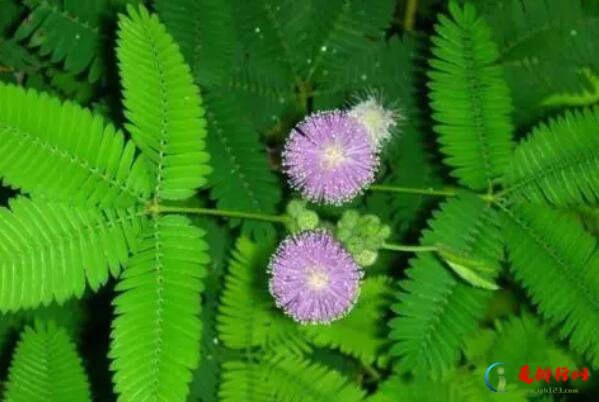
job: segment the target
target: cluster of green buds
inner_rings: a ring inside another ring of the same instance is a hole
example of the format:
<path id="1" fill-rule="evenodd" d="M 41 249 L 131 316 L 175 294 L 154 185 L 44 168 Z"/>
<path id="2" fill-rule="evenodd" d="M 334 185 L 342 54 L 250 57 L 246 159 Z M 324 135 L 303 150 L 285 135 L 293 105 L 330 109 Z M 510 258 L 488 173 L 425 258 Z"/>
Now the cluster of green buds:
<path id="1" fill-rule="evenodd" d="M 287 206 L 286 211 L 288 217 L 287 230 L 291 233 L 296 233 L 316 229 L 319 225 L 320 221 L 317 213 L 307 208 L 307 201 L 303 200 L 291 200 Z"/>
<path id="2" fill-rule="evenodd" d="M 346 210 L 337 223 L 336 238 L 342 242 L 347 249 L 352 255 L 358 264 L 364 267 L 370 266 L 374 264 L 378 256 L 378 251 L 389 237 L 391 233 L 390 227 L 381 223 L 380 219 L 374 215 L 360 215 L 356 210 Z"/>

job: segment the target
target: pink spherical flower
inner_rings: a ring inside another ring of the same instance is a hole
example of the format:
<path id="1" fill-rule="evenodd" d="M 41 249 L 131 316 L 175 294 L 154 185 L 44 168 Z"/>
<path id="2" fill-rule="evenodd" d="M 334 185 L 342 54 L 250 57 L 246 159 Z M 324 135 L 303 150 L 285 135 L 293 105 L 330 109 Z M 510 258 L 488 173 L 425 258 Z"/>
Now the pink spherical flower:
<path id="1" fill-rule="evenodd" d="M 369 136 L 365 127 L 354 118 L 343 112 L 333 111 L 311 115 L 291 131 L 283 153 L 283 164 L 293 186 L 300 190 L 303 196 L 311 201 L 338 204 L 349 200 L 358 194 L 362 189 L 373 181 L 379 164 L 377 153 L 370 144 Z"/>
<path id="2" fill-rule="evenodd" d="M 302 232 L 298 235 L 289 237 L 282 242 L 271 259 L 269 266 L 270 276 L 270 291 L 275 299 L 276 304 L 295 320 L 302 323 L 328 323 L 343 316 L 349 312 L 355 303 L 359 293 L 359 283 L 363 273 L 352 257 L 328 232 L 322 230 Z"/>

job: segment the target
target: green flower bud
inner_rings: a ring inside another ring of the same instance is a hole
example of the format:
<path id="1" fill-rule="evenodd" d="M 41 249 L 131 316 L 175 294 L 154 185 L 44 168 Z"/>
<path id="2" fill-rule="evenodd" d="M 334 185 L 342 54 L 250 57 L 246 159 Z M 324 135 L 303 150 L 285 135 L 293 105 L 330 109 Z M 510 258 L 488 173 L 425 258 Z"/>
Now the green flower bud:
<path id="1" fill-rule="evenodd" d="M 286 211 L 290 219 L 287 225 L 288 231 L 292 233 L 316 229 L 318 226 L 320 221 L 317 213 L 308 209 L 307 208 L 307 202 L 303 200 L 293 200 L 289 202 Z"/>
<path id="2" fill-rule="evenodd" d="M 377 252 L 370 250 L 364 250 L 354 255 L 355 260 L 359 265 L 364 267 L 373 265 L 378 257 L 378 252 Z"/>
<path id="3" fill-rule="evenodd" d="M 378 251 L 392 232 L 387 225 L 383 225 L 378 217 L 374 215 L 367 215 L 361 216 L 356 210 L 346 210 L 337 224 L 337 229 L 336 234 L 338 238 L 361 266 L 369 266 L 375 263 L 378 256 Z"/>

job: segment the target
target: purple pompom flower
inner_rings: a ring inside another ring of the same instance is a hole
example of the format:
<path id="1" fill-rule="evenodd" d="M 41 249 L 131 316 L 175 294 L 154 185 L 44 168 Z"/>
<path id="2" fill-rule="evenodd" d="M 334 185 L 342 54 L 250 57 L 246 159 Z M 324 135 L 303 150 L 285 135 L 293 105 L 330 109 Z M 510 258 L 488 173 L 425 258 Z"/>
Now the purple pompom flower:
<path id="1" fill-rule="evenodd" d="M 379 164 L 377 154 L 370 144 L 368 132 L 364 126 L 344 112 L 333 111 L 311 115 L 292 131 L 287 141 L 283 155 L 283 164 L 293 186 L 300 190 L 304 197 L 315 202 L 323 201 L 330 204 L 340 204 L 356 196 L 362 189 L 373 181 Z"/>
<path id="2" fill-rule="evenodd" d="M 269 269 L 271 275 L 269 287 L 277 305 L 295 320 L 302 323 L 328 323 L 343 316 L 349 312 L 357 300 L 362 272 L 350 254 L 325 230 L 303 232 L 298 235 L 289 237 L 282 242 L 271 259 Z"/>

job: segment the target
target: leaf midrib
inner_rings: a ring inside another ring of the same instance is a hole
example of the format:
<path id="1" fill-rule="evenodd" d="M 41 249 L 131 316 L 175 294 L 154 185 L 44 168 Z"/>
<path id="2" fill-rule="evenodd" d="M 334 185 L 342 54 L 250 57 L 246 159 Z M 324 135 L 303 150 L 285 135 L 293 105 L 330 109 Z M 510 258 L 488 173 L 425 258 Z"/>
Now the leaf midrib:
<path id="1" fill-rule="evenodd" d="M 581 292 L 574 292 L 581 294 L 587 303 L 584 305 L 591 305 L 593 310 L 598 313 L 596 317 L 599 317 L 599 301 L 595 300 L 592 296 L 594 292 L 586 286 L 577 273 L 570 269 L 570 263 L 560 255 L 559 250 L 557 250 L 544 240 L 543 236 L 534 228 L 527 224 L 512 211 L 506 208 L 504 210 L 509 218 L 520 227 L 522 231 L 528 235 L 537 245 L 547 252 L 548 256 L 555 261 L 558 266 L 560 266 L 567 275 L 558 275 L 568 282 L 572 284 L 573 287 L 578 289 Z M 515 269 L 512 265 L 512 270 L 516 270 Z M 563 319 L 568 319 L 568 316 Z"/>
<path id="2" fill-rule="evenodd" d="M 115 179 L 106 172 L 102 172 L 99 168 L 95 167 L 85 160 L 67 151 L 60 149 L 53 144 L 23 130 L 18 127 L 5 123 L 0 123 L 0 131 L 11 133 L 16 133 L 13 136 L 15 141 L 32 146 L 38 145 L 51 154 L 56 155 L 69 164 L 78 166 L 92 175 L 100 179 L 105 183 L 113 187 L 117 187 L 118 189 L 134 198 L 138 202 L 144 204 L 146 201 L 142 195 L 135 192 L 127 183 L 123 183 Z M 122 156 L 122 148 L 120 153 Z"/>

